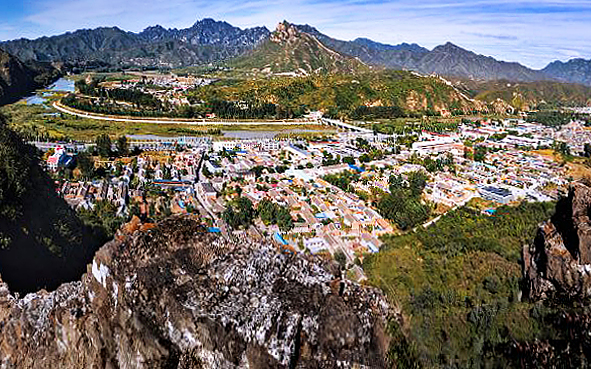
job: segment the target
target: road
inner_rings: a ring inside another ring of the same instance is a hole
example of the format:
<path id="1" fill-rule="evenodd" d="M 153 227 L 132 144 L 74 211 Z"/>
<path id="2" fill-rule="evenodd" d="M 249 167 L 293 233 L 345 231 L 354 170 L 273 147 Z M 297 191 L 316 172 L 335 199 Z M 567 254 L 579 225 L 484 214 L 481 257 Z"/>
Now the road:
<path id="1" fill-rule="evenodd" d="M 203 215 L 209 216 L 213 221 L 213 225 L 221 230 L 222 234 L 227 237 L 230 236 L 227 228 L 225 222 L 215 215 L 212 210 L 208 207 L 207 203 L 201 196 L 198 190 L 195 191 L 195 196 L 202 208 L 207 214 Z M 207 182 L 207 179 L 203 177 L 202 169 L 204 158 L 206 154 L 206 150 L 203 150 L 197 169 L 196 185 L 201 182 Z"/>
<path id="2" fill-rule="evenodd" d="M 217 126 L 224 125 L 264 125 L 277 125 L 281 126 L 290 125 L 318 125 L 319 123 L 315 121 L 234 121 L 216 121 L 202 120 L 198 121 L 192 120 L 160 119 L 149 119 L 109 116 L 83 112 L 69 108 L 55 101 L 52 106 L 59 111 L 63 113 L 89 119 L 108 121 L 135 123 L 164 124 L 195 125 L 200 126 L 213 125 Z"/>

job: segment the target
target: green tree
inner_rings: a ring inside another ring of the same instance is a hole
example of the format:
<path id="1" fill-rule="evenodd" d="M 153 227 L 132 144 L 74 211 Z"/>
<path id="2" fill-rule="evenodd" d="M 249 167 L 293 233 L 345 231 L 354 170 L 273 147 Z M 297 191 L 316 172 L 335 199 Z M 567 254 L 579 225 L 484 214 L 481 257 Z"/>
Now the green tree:
<path id="1" fill-rule="evenodd" d="M 555 147 L 554 150 L 558 153 L 565 157 L 567 157 L 571 155 L 571 153 L 569 145 L 565 142 L 560 141 L 555 143 Z"/>
<path id="2" fill-rule="evenodd" d="M 261 219 L 265 225 L 274 224 L 276 216 L 276 204 L 272 203 L 272 202 L 265 198 L 258 203 L 257 210 L 259 215 Z"/>
<path id="3" fill-rule="evenodd" d="M 128 141 L 126 136 L 119 136 L 116 142 L 117 151 L 119 156 L 127 156 L 129 152 L 129 146 Z"/>
<path id="4" fill-rule="evenodd" d="M 355 163 L 355 159 L 353 157 L 347 156 L 349 157 L 343 157 L 342 162 L 350 165 L 354 165 Z"/>
<path id="5" fill-rule="evenodd" d="M 90 179 L 94 177 L 95 173 L 95 167 L 93 158 L 86 152 L 82 152 L 77 155 L 76 159 L 77 163 L 77 167 L 80 171 L 81 175 L 84 179 Z"/>
<path id="6" fill-rule="evenodd" d="M 111 155 L 112 147 L 112 143 L 110 137 L 106 134 L 102 134 L 98 136 L 97 137 L 95 141 L 97 149 L 99 155 L 103 157 L 110 157 Z"/>
<path id="7" fill-rule="evenodd" d="M 278 211 L 276 213 L 276 221 L 278 226 L 280 230 L 284 232 L 288 232 L 293 229 L 294 226 L 291 214 L 290 213 L 288 208 L 284 207 L 280 207 Z"/>
<path id="8" fill-rule="evenodd" d="M 408 174 L 408 180 L 410 192 L 413 197 L 417 197 L 421 195 L 424 188 L 425 188 L 428 178 L 426 174 L 421 171 L 416 171 Z"/>
<path id="9" fill-rule="evenodd" d="M 222 219 L 233 229 L 238 229 L 244 227 L 246 228 L 252 224 L 255 216 L 255 213 L 252 202 L 248 198 L 240 196 L 229 204 L 226 209 L 222 215 Z"/>
<path id="10" fill-rule="evenodd" d="M 335 261 L 337 261 L 343 270 L 346 266 L 347 260 L 347 258 L 343 251 L 339 249 L 335 252 L 334 257 Z"/>
<path id="11" fill-rule="evenodd" d="M 474 161 L 484 162 L 486 158 L 487 150 L 488 149 L 484 146 L 479 145 L 474 148 Z"/>

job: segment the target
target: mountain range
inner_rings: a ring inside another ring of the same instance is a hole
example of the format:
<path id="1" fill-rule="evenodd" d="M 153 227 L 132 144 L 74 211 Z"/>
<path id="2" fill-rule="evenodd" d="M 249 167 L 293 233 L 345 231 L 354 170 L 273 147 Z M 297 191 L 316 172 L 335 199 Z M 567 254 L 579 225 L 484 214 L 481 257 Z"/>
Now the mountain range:
<path id="1" fill-rule="evenodd" d="M 254 66 L 253 60 L 260 62 L 259 69 L 270 67 L 271 72 L 284 73 L 303 71 L 313 72 L 330 60 L 333 66 L 319 70 L 326 72 L 349 71 L 356 60 L 367 66 L 392 69 L 403 69 L 425 74 L 435 74 L 443 76 L 465 78 L 480 81 L 502 80 L 528 82 L 548 80 L 591 85 L 591 60 L 577 59 L 566 62 L 555 61 L 542 70 L 533 70 L 518 63 L 499 61 L 491 57 L 477 54 L 449 42 L 429 50 L 416 44 L 388 45 L 360 37 L 352 41 L 342 41 L 326 35 L 309 25 L 293 25 L 306 40 L 302 42 L 289 42 L 282 45 L 270 42 L 292 25 L 284 21 L 274 33 L 263 27 L 241 29 L 224 22 L 206 18 L 185 29 L 167 29 L 161 26 L 149 27 L 138 33 L 124 31 L 116 27 L 108 28 L 87 29 L 50 37 L 42 37 L 34 40 L 20 39 L 0 43 L 0 47 L 24 61 L 61 62 L 77 67 L 121 67 L 132 66 L 173 68 L 231 61 L 232 66 Z M 303 54 L 311 56 L 302 64 L 291 60 Z M 280 48 L 284 48 L 284 61 L 273 60 Z M 251 63 L 239 59 L 251 55 Z M 348 67 L 334 69 L 335 64 Z M 294 49 L 285 54 L 286 47 Z"/>

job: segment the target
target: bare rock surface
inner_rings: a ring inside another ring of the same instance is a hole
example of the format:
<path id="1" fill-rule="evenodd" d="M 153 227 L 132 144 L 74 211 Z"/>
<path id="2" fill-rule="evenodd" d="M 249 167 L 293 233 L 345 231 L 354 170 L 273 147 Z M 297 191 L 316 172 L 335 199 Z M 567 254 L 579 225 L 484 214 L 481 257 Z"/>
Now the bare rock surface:
<path id="1" fill-rule="evenodd" d="M 389 308 L 380 292 L 338 279 L 338 271 L 302 256 L 278 252 L 275 247 L 244 239 L 231 241 L 209 233 L 196 220 L 186 217 L 167 219 L 152 229 L 122 236 L 102 247 L 79 282 L 65 284 L 52 292 L 39 291 L 19 299 L 11 295 L 7 285 L 0 282 L 0 368 L 365 368 L 384 368 L 388 343 L 384 329 Z"/>
<path id="2" fill-rule="evenodd" d="M 532 245 L 526 246 L 523 251 L 524 269 L 524 277 L 526 284 L 526 292 L 532 300 L 537 300 L 552 297 L 562 298 L 568 300 L 583 300 L 591 298 L 591 187 L 583 183 L 574 183 L 570 188 L 568 196 L 560 200 L 556 208 L 556 212 L 552 219 L 542 224 Z"/>

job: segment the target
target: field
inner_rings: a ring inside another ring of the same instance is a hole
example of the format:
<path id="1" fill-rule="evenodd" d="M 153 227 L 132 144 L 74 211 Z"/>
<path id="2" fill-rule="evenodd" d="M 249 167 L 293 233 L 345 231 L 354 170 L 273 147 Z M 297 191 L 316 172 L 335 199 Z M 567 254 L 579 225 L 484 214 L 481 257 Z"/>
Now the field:
<path id="1" fill-rule="evenodd" d="M 118 122 L 98 120 L 77 117 L 61 113 L 54 109 L 38 105 L 29 105 L 23 102 L 19 102 L 0 108 L 1 112 L 10 118 L 11 126 L 29 139 L 50 139 L 91 141 L 99 134 L 106 133 L 112 136 L 131 135 L 147 135 L 170 136 L 188 135 L 195 136 L 211 136 L 211 130 L 218 128 L 227 131 L 275 131 L 279 133 L 297 129 L 316 130 L 321 134 L 333 132 L 328 127 L 319 125 L 236 125 L 228 126 L 216 125 L 202 126 L 175 124 L 161 124 Z"/>

